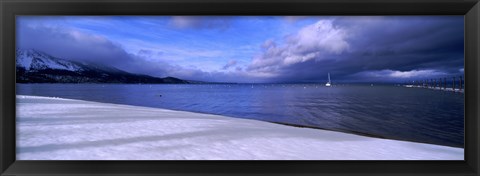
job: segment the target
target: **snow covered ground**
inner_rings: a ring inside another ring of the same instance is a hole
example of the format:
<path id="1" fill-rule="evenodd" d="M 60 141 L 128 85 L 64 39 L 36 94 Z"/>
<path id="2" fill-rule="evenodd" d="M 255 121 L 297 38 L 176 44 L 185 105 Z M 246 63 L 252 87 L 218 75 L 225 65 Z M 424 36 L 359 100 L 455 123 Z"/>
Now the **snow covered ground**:
<path id="1" fill-rule="evenodd" d="M 464 160 L 464 149 L 442 146 L 401 141 L 381 139 L 323 130 L 293 127 L 253 120 L 233 118 L 224 116 L 133 106 L 102 103 L 56 98 L 17 95 L 17 160 L 24 160 Z"/>

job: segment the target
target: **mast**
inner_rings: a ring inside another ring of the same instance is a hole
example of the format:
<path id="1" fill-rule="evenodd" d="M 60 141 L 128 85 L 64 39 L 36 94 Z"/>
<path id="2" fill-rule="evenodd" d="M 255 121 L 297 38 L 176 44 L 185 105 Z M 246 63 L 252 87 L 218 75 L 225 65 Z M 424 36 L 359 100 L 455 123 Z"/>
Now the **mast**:
<path id="1" fill-rule="evenodd" d="M 330 87 L 331 86 L 330 73 L 328 73 L 328 81 L 325 85 L 326 87 Z"/>

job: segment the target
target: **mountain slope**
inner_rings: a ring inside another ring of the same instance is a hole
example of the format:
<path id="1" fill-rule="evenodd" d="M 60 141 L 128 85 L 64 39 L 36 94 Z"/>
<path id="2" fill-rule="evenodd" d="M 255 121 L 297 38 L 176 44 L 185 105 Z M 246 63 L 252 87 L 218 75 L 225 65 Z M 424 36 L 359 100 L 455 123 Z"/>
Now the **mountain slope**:
<path id="1" fill-rule="evenodd" d="M 26 50 L 18 49 L 16 51 L 16 69 L 17 83 L 178 83 L 188 83 L 190 82 L 173 77 L 159 78 L 146 75 L 134 74 L 123 71 L 113 67 L 88 63 L 82 63 L 54 57 L 42 52 L 31 49 Z"/>

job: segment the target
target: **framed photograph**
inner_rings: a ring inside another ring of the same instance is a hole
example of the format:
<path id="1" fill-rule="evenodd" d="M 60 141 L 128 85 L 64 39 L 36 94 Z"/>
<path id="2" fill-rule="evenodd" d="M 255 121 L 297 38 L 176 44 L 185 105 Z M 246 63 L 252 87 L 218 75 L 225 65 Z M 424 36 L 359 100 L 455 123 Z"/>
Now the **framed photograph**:
<path id="1" fill-rule="evenodd" d="M 260 174 L 283 175 L 443 175 L 478 175 L 479 164 L 478 139 L 479 61 L 479 6 L 478 1 L 371 1 L 232 1 L 226 2 L 211 0 L 199 2 L 187 0 L 174 2 L 164 1 L 20 1 L 1 2 L 2 67 L 1 170 L 2 175 L 108 175 L 125 174 L 140 175 L 165 174 L 188 175 L 251 175 Z"/>

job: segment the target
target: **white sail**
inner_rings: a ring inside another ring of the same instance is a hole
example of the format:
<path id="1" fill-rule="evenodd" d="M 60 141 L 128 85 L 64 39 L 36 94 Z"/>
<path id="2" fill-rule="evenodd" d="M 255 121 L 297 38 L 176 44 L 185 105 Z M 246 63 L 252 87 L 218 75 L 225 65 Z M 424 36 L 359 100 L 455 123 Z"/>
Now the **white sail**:
<path id="1" fill-rule="evenodd" d="M 330 87 L 331 85 L 330 75 L 328 72 L 328 81 L 325 85 L 325 86 Z"/>

